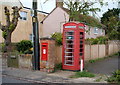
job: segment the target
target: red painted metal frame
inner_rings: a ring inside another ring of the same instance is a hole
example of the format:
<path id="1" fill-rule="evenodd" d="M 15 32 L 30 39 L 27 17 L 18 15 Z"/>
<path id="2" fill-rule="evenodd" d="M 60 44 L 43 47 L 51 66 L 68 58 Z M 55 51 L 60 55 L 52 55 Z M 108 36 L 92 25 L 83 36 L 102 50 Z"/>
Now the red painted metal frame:
<path id="1" fill-rule="evenodd" d="M 84 63 L 84 44 L 83 45 L 83 55 L 81 56 L 79 55 L 80 51 L 79 53 L 80 49 L 80 32 L 83 32 L 83 35 L 85 38 L 84 29 L 81 29 L 77 27 L 80 26 L 84 27 L 86 26 L 82 23 L 79 23 L 79 24 L 72 22 L 70 22 L 63 25 L 63 41 L 62 56 L 62 67 L 63 69 L 72 70 L 80 70 L 80 56 L 83 60 Z M 65 59 L 64 55 L 65 57 L 65 47 L 66 43 L 65 40 L 66 42 L 65 38 L 66 40 L 65 36 L 65 32 L 70 31 L 70 30 L 74 31 L 74 45 L 73 50 L 74 48 L 74 54 L 73 52 L 74 56 L 74 61 L 73 65 L 65 65 L 64 63 Z M 76 26 L 76 28 L 65 28 L 65 26 Z M 83 41 L 83 44 L 84 42 L 84 37 L 82 41 Z M 84 64 L 83 62 L 83 66 L 84 68 Z"/>
<path id="2" fill-rule="evenodd" d="M 42 48 L 41 52 L 42 50 L 41 55 L 42 53 L 41 60 L 43 61 L 47 61 L 48 59 L 48 43 L 41 43 L 41 48 Z M 46 53 L 44 55 L 43 50 L 44 48 L 46 50 Z M 44 47 L 44 46 L 45 46 L 46 47 Z"/>

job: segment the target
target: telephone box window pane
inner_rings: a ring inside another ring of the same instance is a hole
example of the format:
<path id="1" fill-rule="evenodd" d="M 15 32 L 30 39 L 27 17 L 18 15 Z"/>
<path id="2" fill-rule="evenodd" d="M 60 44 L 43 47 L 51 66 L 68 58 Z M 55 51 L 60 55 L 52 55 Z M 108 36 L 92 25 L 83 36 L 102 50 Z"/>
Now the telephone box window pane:
<path id="1" fill-rule="evenodd" d="M 80 41 L 80 44 L 83 44 L 83 41 Z"/>
<path id="2" fill-rule="evenodd" d="M 66 49 L 66 52 L 74 52 L 74 50 L 72 49 Z"/>
<path id="3" fill-rule="evenodd" d="M 65 63 L 69 65 L 70 65 L 74 64 L 73 63 L 69 61 L 67 62 Z"/>
<path id="4" fill-rule="evenodd" d="M 67 45 L 67 48 L 73 48 L 73 45 Z"/>
<path id="5" fill-rule="evenodd" d="M 65 56 L 73 56 L 73 53 L 66 53 Z"/>
<path id="6" fill-rule="evenodd" d="M 74 31 L 69 31 L 71 32 L 66 32 L 66 35 L 74 35 Z"/>
<path id="7" fill-rule="evenodd" d="M 80 49 L 80 52 L 83 52 L 83 49 Z"/>
<path id="8" fill-rule="evenodd" d="M 80 56 L 84 55 L 82 54 L 84 53 L 80 53 Z"/>
<path id="9" fill-rule="evenodd" d="M 72 57 L 68 57 L 67 60 L 71 60 L 72 62 L 73 58 Z"/>
<path id="10" fill-rule="evenodd" d="M 74 39 L 74 37 L 72 36 L 67 36 L 66 39 Z"/>
<path id="11" fill-rule="evenodd" d="M 66 43 L 69 44 L 73 44 L 73 41 L 71 40 L 67 40 Z"/>
<path id="12" fill-rule="evenodd" d="M 83 45 L 80 45 L 80 48 L 83 48 Z"/>
<path id="13" fill-rule="evenodd" d="M 77 26 L 79 27 L 77 28 L 84 29 L 84 27 L 82 26 Z"/>

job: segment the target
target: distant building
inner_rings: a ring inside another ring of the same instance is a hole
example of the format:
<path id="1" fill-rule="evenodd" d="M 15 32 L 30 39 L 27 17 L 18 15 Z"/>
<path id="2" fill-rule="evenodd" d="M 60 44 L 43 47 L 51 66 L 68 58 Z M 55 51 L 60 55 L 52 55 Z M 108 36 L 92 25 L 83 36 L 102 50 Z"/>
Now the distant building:
<path id="1" fill-rule="evenodd" d="M 1 11 L 0 16 L 0 21 L 2 24 L 6 24 L 5 20 L 4 7 L 7 6 L 8 8 L 9 9 L 10 9 L 10 13 L 12 13 L 12 9 L 11 8 L 14 6 L 22 7 L 22 9 L 20 11 L 20 16 L 17 27 L 13 33 L 12 34 L 12 42 L 18 42 L 25 39 L 26 40 L 32 40 L 32 21 L 31 10 L 28 8 L 23 8 L 23 6 L 19 0 L 2 0 L 2 2 L 0 2 L 0 13 Z M 38 14 L 39 28 L 39 34 L 40 34 L 39 36 L 42 34 L 40 30 L 42 30 L 42 24 L 40 22 L 46 17 L 46 13 L 44 12 L 39 11 Z M 0 29 L 0 43 L 5 41 L 4 40 L 2 37 L 2 32 Z"/>
<path id="2" fill-rule="evenodd" d="M 51 12 L 41 23 L 43 24 L 43 27 L 41 37 L 51 37 L 49 36 L 55 32 L 61 32 L 62 34 L 63 28 L 63 24 L 69 21 L 69 16 L 68 12 L 69 10 L 63 7 L 63 3 L 62 0 L 58 1 L 60 0 L 56 0 L 56 8 L 52 9 L 54 10 L 52 11 Z M 105 35 L 105 31 L 102 29 L 95 27 L 86 26 L 86 31 L 87 29 L 85 36 L 85 38 L 95 38 L 99 36 L 104 36 Z"/>

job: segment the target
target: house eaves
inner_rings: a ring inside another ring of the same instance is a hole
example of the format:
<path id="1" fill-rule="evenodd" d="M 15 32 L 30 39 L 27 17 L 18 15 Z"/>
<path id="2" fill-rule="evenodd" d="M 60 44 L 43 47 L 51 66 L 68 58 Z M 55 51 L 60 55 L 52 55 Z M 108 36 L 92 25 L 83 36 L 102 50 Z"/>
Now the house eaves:
<path id="1" fill-rule="evenodd" d="M 19 1 L 21 0 L 0 0 L 0 5 L 10 6 L 13 7 L 14 6 L 23 7 L 23 4 Z"/>
<path id="2" fill-rule="evenodd" d="M 51 15 L 57 7 L 56 7 L 46 16 L 48 17 L 45 17 L 41 23 L 43 23 L 45 19 L 49 17 L 50 13 Z M 69 11 L 69 10 L 65 8 L 61 7 L 58 8 L 60 8 L 68 14 L 70 13 L 68 13 Z"/>
<path id="3" fill-rule="evenodd" d="M 44 14 L 49 14 L 49 13 L 42 11 L 38 10 L 36 11 Z M 26 9 L 32 10 L 33 9 L 26 7 L 22 7 Z"/>

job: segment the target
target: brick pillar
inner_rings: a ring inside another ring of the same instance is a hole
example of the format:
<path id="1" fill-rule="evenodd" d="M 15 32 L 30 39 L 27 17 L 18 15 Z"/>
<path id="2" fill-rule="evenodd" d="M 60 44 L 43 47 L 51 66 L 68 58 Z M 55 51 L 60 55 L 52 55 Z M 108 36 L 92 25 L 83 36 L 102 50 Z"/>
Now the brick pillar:
<path id="1" fill-rule="evenodd" d="M 41 52 L 40 57 L 40 70 L 43 71 L 50 72 L 54 71 L 55 64 L 56 58 L 56 53 L 55 49 L 56 51 L 55 40 L 52 38 L 41 38 L 40 41 L 40 48 L 41 46 L 40 50 L 40 54 Z M 42 45 L 41 44 L 43 43 L 48 43 L 48 48 L 47 52 L 48 50 L 47 54 L 48 52 L 47 57 L 47 61 L 43 60 L 41 60 L 42 54 Z"/>

